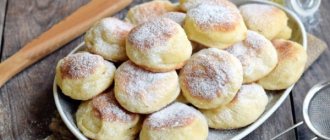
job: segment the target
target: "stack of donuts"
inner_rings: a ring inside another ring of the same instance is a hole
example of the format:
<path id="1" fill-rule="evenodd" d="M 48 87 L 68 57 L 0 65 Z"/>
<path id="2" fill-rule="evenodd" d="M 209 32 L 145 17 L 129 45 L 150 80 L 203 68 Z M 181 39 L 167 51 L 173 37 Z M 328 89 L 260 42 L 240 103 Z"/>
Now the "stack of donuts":
<path id="1" fill-rule="evenodd" d="M 103 140 L 109 139 L 118 140 L 130 140 L 138 138 L 142 140 L 207 140 L 209 128 L 224 130 L 235 129 L 247 126 L 257 120 L 263 113 L 268 103 L 268 98 L 265 90 L 283 90 L 294 84 L 302 74 L 307 57 L 306 52 L 300 44 L 289 40 L 292 32 L 288 24 L 288 18 L 285 12 L 275 7 L 261 4 L 248 4 L 238 7 L 227 0 L 181 0 L 177 5 L 165 0 L 154 0 L 131 8 L 124 21 L 111 17 L 103 19 L 94 25 L 85 35 L 86 50 L 68 56 L 60 60 L 56 68 L 56 82 L 64 94 L 76 100 L 82 101 L 76 113 L 76 124 L 83 134 L 89 138 Z"/>

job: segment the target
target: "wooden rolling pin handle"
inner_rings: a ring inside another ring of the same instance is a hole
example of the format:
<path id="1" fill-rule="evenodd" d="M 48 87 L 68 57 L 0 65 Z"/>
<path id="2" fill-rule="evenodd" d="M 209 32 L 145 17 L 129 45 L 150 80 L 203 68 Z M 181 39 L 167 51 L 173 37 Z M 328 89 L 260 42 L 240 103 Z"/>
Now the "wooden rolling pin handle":
<path id="1" fill-rule="evenodd" d="M 37 38 L 33 40 L 13 55 L 6 60 L 0 63 L 0 88 L 7 81 L 15 75 L 23 70 L 27 67 L 49 54 L 66 44 L 72 40 L 85 32 L 96 22 L 102 18 L 109 16 L 119 11 L 125 7 L 133 1 L 131 0 L 91 0 L 89 3 L 83 6 L 66 18 L 42 34 Z"/>

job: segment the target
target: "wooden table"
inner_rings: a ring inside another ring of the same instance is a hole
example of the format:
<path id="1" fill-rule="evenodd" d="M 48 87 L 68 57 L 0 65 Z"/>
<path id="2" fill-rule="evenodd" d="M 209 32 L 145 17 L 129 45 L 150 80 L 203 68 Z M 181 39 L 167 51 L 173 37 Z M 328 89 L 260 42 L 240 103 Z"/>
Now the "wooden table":
<path id="1" fill-rule="evenodd" d="M 51 118 L 56 110 L 53 99 L 52 92 L 52 85 L 54 77 L 54 72 L 57 61 L 66 55 L 84 39 L 79 37 L 64 47 L 18 75 L 8 82 L 5 86 L 0 89 L 0 139 L 8 140 L 9 139 L 30 139 L 32 140 L 44 138 L 50 134 L 48 126 Z M 29 41 L 48 29 L 53 25 L 68 15 L 82 5 L 87 3 L 89 0 L 0 0 L 0 57 L 2 61 L 13 54 Z M 325 53 L 306 71 L 301 79 L 296 85 L 291 95 L 273 115 L 262 125 L 256 130 L 244 139 L 262 140 L 268 139 L 294 124 L 303 120 L 302 115 L 302 102 L 307 91 L 315 84 L 320 81 L 330 79 L 330 52 L 328 48 Z M 330 8 L 330 1 L 322 1 L 320 13 L 322 20 L 320 24 L 312 33 L 330 44 L 330 13 L 326 10 Z M 281 137 L 281 139 L 290 139 L 308 140 L 315 136 L 304 126 Z M 122 18 L 128 10 L 124 10 L 115 16 Z M 146 0 L 136 0 L 131 6 L 142 2 Z"/>

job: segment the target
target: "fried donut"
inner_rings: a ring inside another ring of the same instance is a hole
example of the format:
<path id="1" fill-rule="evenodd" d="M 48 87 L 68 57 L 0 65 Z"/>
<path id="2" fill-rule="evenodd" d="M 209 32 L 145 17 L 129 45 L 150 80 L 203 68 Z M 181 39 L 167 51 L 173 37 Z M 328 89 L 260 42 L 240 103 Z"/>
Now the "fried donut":
<path id="1" fill-rule="evenodd" d="M 131 61 L 143 68 L 150 71 L 155 72 L 165 72 L 170 71 L 181 68 L 190 57 L 192 53 L 192 46 L 185 33 L 181 26 L 175 22 L 167 18 L 158 18 L 151 21 L 147 22 L 136 27 L 129 33 L 126 44 L 126 51 L 128 56 Z"/>
<path id="2" fill-rule="evenodd" d="M 62 92 L 73 99 L 80 100 L 87 100 L 99 94 L 109 87 L 112 84 L 116 67 L 110 62 L 106 61 L 100 56 L 91 54 L 86 52 L 81 52 L 83 53 L 78 53 L 70 55 L 60 60 L 57 65 L 56 70 L 56 81 L 57 85 L 61 88 Z"/>
<path id="3" fill-rule="evenodd" d="M 100 21 L 93 26 L 85 35 L 85 43 L 89 52 L 100 55 L 101 56 L 105 59 L 115 62 L 119 62 L 126 61 L 128 58 L 126 54 L 125 43 L 128 33 L 133 27 L 134 26 L 129 23 L 127 23 L 120 20 L 116 18 L 108 17 L 110 18 L 105 18 Z"/>
<path id="4" fill-rule="evenodd" d="M 172 71 L 164 73 L 155 73 L 147 71 L 141 68 L 134 64 L 130 60 L 121 65 L 118 69 L 115 74 L 115 96 L 118 101 L 123 107 L 129 111 L 136 113 L 146 114 L 154 112 L 159 110 L 172 102 L 176 99 L 180 92 L 178 77 L 176 71 Z"/>
<path id="5" fill-rule="evenodd" d="M 81 103 L 76 113 L 76 117 L 77 125 L 84 135 L 92 139 L 103 140 L 108 140 L 109 138 L 117 140 L 134 140 L 140 129 L 141 128 L 140 117 L 138 114 L 131 113 L 123 109 L 118 103 L 115 99 L 112 89 L 110 92 L 106 92 L 99 95 L 95 97 L 91 100 Z"/>
<path id="6" fill-rule="evenodd" d="M 268 99 L 267 95 L 264 90 L 260 85 L 252 83 L 254 84 L 244 85 L 243 84 L 236 96 L 229 104 L 219 107 L 215 109 L 205 110 L 201 110 L 208 122 L 209 127 L 217 129 L 234 129 L 244 127 L 252 123 L 257 120 L 264 111 L 266 106 L 268 103 Z"/>
<path id="7" fill-rule="evenodd" d="M 246 38 L 247 30 L 242 17 L 239 12 L 237 8 L 227 7 L 229 6 L 217 5 L 201 4 L 194 8 L 189 10 L 186 17 L 184 27 L 185 30 L 189 39 L 195 41 L 208 47 L 213 47 L 221 49 L 224 49 L 232 45 L 237 42 L 244 40 Z"/>
<path id="8" fill-rule="evenodd" d="M 231 47 L 227 49 L 226 50 L 238 58 L 242 64 L 243 68 L 243 83 L 250 83 L 258 80 L 270 73 L 275 67 L 278 61 L 276 49 L 275 48 L 270 41 L 263 36 L 257 33 L 258 32 L 250 31 L 250 29 L 247 33 L 247 38 L 243 41 L 235 44 Z"/>
<path id="9" fill-rule="evenodd" d="M 235 96 L 241 85 L 243 81 L 243 71 L 242 66 L 239 60 L 228 52 L 224 51 L 214 48 L 208 48 L 200 51 L 192 56 L 187 63 L 180 72 L 180 83 L 183 94 L 186 99 L 195 106 L 202 109 L 208 109 L 215 108 L 222 105 L 229 103 Z"/>
<path id="10" fill-rule="evenodd" d="M 146 118 L 143 124 L 142 129 L 140 133 L 140 140 L 206 140 L 208 133 L 208 128 L 207 123 L 204 116 L 198 111 L 192 107 L 186 105 L 181 103 L 173 103 L 167 107 L 157 112 L 152 114 Z"/>
<path id="11" fill-rule="evenodd" d="M 242 16 L 248 29 L 255 31 L 263 35 L 268 39 L 271 40 L 275 38 L 279 38 L 288 39 L 291 37 L 291 28 L 288 27 L 288 18 L 285 12 L 278 8 L 270 5 L 258 4 L 247 4 L 239 7 Z"/>
<path id="12" fill-rule="evenodd" d="M 133 7 L 129 10 L 126 16 L 125 20 L 133 24 L 137 25 L 141 24 L 150 20 L 158 17 L 161 16 L 166 13 L 169 12 L 177 11 L 178 9 L 176 5 L 167 0 L 156 0 L 148 2 L 147 2 Z"/>
<path id="13" fill-rule="evenodd" d="M 278 54 L 278 63 L 274 70 L 268 75 L 258 81 L 258 84 L 262 85 L 264 89 L 271 90 L 280 90 L 285 89 L 289 87 L 299 80 L 299 79 L 303 73 L 305 65 L 307 61 L 307 54 L 304 48 L 299 44 L 295 42 L 287 40 L 281 39 L 276 39 L 272 41 L 272 42 L 276 49 Z"/>

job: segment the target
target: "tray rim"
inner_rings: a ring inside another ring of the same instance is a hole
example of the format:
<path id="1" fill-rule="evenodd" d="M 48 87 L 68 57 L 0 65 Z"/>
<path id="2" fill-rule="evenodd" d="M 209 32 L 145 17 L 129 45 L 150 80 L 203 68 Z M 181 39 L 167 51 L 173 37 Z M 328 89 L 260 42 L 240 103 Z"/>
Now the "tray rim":
<path id="1" fill-rule="evenodd" d="M 256 121 L 250 125 L 244 130 L 237 135 L 232 138 L 230 138 L 234 140 L 239 139 L 241 139 L 248 135 L 262 124 L 280 107 L 291 92 L 294 86 L 295 85 L 293 85 L 286 89 L 285 89 L 280 97 L 272 107 L 266 112 Z M 302 45 L 306 51 L 307 49 L 307 34 L 303 25 L 303 24 L 296 14 L 284 7 L 280 5 L 273 2 L 261 0 L 234 0 L 233 2 L 237 5 L 239 5 L 251 3 L 259 3 L 271 5 L 275 6 L 283 10 L 293 18 L 297 23 L 301 31 L 302 39 Z M 53 95 L 55 103 L 57 110 L 59 113 L 61 118 L 70 131 L 72 132 L 75 137 L 81 140 L 89 140 L 79 131 L 81 130 L 76 129 L 67 118 L 60 103 L 59 99 L 59 95 L 56 83 L 54 78 L 53 87 Z M 82 42 L 68 54 L 68 55 L 72 54 L 76 52 L 84 46 L 84 42 Z"/>

